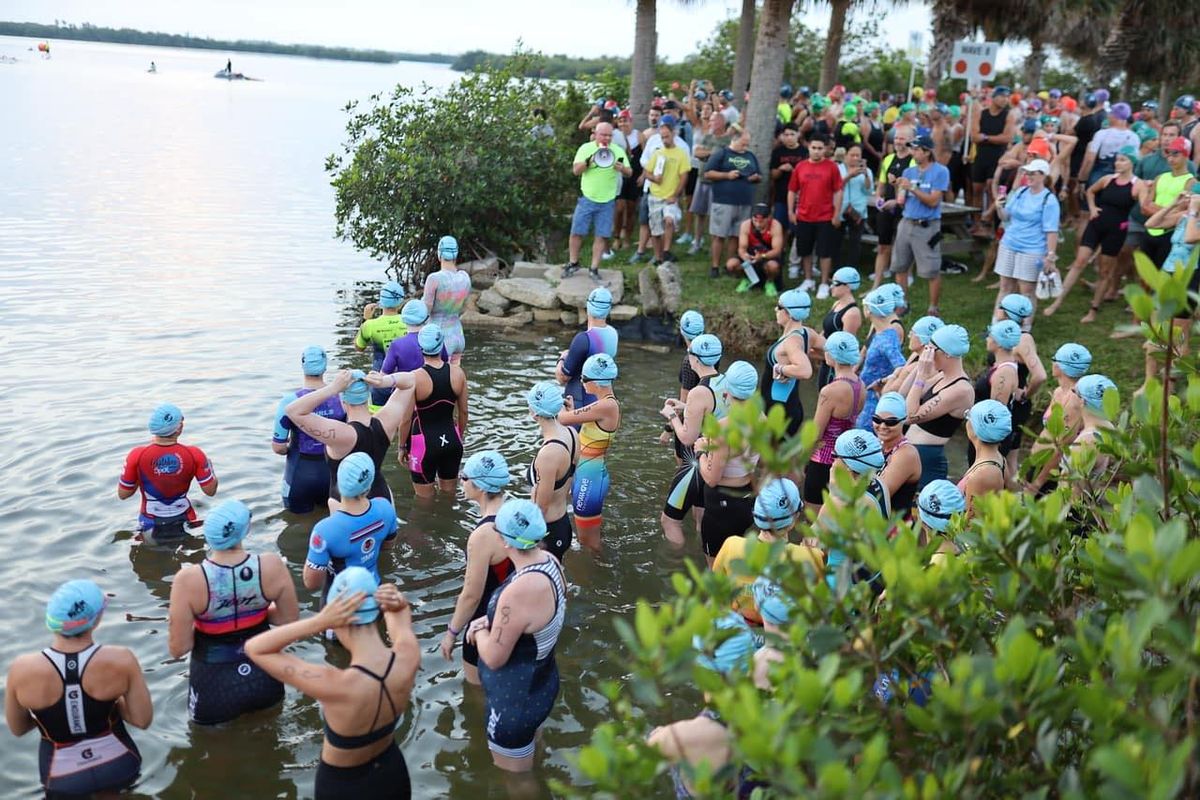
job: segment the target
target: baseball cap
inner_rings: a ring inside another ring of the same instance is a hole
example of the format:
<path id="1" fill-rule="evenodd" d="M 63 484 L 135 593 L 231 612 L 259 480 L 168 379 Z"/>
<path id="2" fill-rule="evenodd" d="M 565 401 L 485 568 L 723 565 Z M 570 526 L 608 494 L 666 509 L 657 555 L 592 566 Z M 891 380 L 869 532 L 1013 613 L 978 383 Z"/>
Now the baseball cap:
<path id="1" fill-rule="evenodd" d="M 502 454 L 495 450 L 487 450 L 472 455 L 465 463 L 462 470 L 462 477 L 470 481 L 488 493 L 499 493 L 511 481 L 506 460 Z"/>
<path id="2" fill-rule="evenodd" d="M 906 398 L 899 393 L 894 391 L 885 393 L 880 397 L 875 409 L 875 415 L 885 415 L 900 420 L 905 420 L 907 417 L 907 405 Z"/>
<path id="3" fill-rule="evenodd" d="M 1046 139 L 1039 137 L 1034 139 L 1027 145 L 1026 150 L 1029 154 L 1037 156 L 1043 159 L 1051 154 L 1050 146 Z"/>
<path id="4" fill-rule="evenodd" d="M 1061 345 L 1053 356 L 1053 362 L 1059 366 L 1063 373 L 1072 378 L 1080 378 L 1086 374 L 1091 365 L 1093 358 L 1089 350 L 1081 344 L 1071 342 Z"/>
<path id="5" fill-rule="evenodd" d="M 337 486 L 342 498 L 351 498 L 363 496 L 368 492 L 374 481 L 376 473 L 374 464 L 370 456 L 363 452 L 356 452 L 349 455 L 339 464 L 337 472 Z"/>
<path id="6" fill-rule="evenodd" d="M 879 317 L 885 317 L 894 313 L 896 305 L 894 297 L 889 292 L 885 292 L 881 288 L 869 293 L 863 300 L 863 305 L 871 315 Z"/>
<path id="7" fill-rule="evenodd" d="M 448 260 L 457 258 L 459 251 L 459 245 L 454 236 L 446 235 L 441 237 L 438 243 L 438 253 L 440 258 Z"/>
<path id="8" fill-rule="evenodd" d="M 604 353 L 598 353 L 586 358 L 581 370 L 581 380 L 593 382 L 600 386 L 609 386 L 618 376 L 618 368 L 612 357 Z"/>
<path id="9" fill-rule="evenodd" d="M 760 490 L 753 507 L 754 520 L 758 528 L 764 530 L 778 530 L 787 529 L 792 526 L 801 507 L 800 493 L 795 483 L 788 478 L 778 478 L 769 482 Z"/>
<path id="10" fill-rule="evenodd" d="M 1002 349 L 1011 351 L 1020 343 L 1022 332 L 1020 325 L 1012 320 L 1007 319 L 994 322 L 988 327 L 988 334 Z"/>
<path id="11" fill-rule="evenodd" d="M 372 624 L 379 617 L 379 606 L 374 594 L 379 586 L 379 582 L 373 573 L 361 566 L 348 566 L 336 574 L 331 584 L 326 603 L 333 602 L 342 596 L 362 592 L 367 596 L 353 615 L 353 624 L 358 625 Z"/>
<path id="12" fill-rule="evenodd" d="M 699 634 L 693 638 L 693 646 L 698 652 L 697 665 L 724 675 L 734 671 L 746 669 L 756 648 L 754 636 L 744 618 L 735 612 L 730 612 L 714 621 L 714 627 L 722 639 L 709 656 L 704 640 Z"/>
<path id="13" fill-rule="evenodd" d="M 777 584 L 765 577 L 759 576 L 750 587 L 757 608 L 763 620 L 773 625 L 781 626 L 787 623 L 794 605 Z"/>
<path id="14" fill-rule="evenodd" d="M 693 338 L 703 333 L 705 329 L 705 321 L 703 316 L 700 312 L 693 310 L 686 310 L 680 318 L 679 328 L 682 335 L 687 338 Z"/>
<path id="15" fill-rule="evenodd" d="M 351 370 L 352 380 L 349 386 L 343 391 L 341 396 L 344 402 L 350 405 L 361 405 L 367 403 L 370 395 L 370 388 L 364 379 L 365 373 L 361 370 Z"/>
<path id="16" fill-rule="evenodd" d="M 1000 302 L 999 306 L 1012 321 L 1021 322 L 1033 313 L 1033 307 L 1032 302 L 1024 295 L 1017 293 L 1011 293 L 1003 297 Z"/>
<path id="17" fill-rule="evenodd" d="M 529 407 L 536 416 L 546 418 L 555 418 L 564 406 L 564 401 L 561 387 L 553 381 L 541 381 L 533 386 L 529 391 L 526 398 Z"/>
<path id="18" fill-rule="evenodd" d="M 444 333 L 439 325 L 431 323 L 422 327 L 418 334 L 418 344 L 423 354 L 431 356 L 439 355 L 444 345 Z"/>
<path id="19" fill-rule="evenodd" d="M 997 85 L 992 88 L 991 93 L 993 96 L 1002 95 L 1006 96 L 1011 94 L 1011 89 L 1004 85 Z"/>
<path id="20" fill-rule="evenodd" d="M 884 462 L 882 443 L 874 433 L 860 429 L 850 429 L 837 437 L 834 447 L 834 455 L 845 463 L 857 475 L 872 470 L 882 469 Z"/>
<path id="21" fill-rule="evenodd" d="M 779 307 L 787 311 L 791 319 L 795 321 L 801 321 L 807 319 L 811 311 L 812 301 L 808 293 L 801 289 L 791 289 L 780 294 L 777 303 Z"/>
<path id="22" fill-rule="evenodd" d="M 745 400 L 749 398 L 758 390 L 758 374 L 754 366 L 745 361 L 736 361 L 726 370 L 724 384 L 727 392 L 736 399 Z"/>
<path id="23" fill-rule="evenodd" d="M 529 499 L 513 499 L 505 502 L 496 517 L 494 524 L 506 544 L 520 550 L 529 550 L 538 545 L 547 534 L 547 526 L 540 508 Z"/>
<path id="24" fill-rule="evenodd" d="M 1049 173 L 1050 167 L 1048 163 L 1043 159 L 1039 158 L 1035 158 L 1029 163 L 1024 165 L 1021 169 L 1027 172 L 1037 172 L 1045 175 Z"/>
<path id="25" fill-rule="evenodd" d="M 659 124 L 660 127 L 667 127 L 673 130 L 676 126 L 678 121 L 674 115 L 668 114 L 664 114 L 661 118 Z"/>
<path id="26" fill-rule="evenodd" d="M 860 353 L 859 344 L 854 335 L 844 331 L 837 331 L 830 335 L 826 341 L 825 350 L 832 358 L 836 362 L 843 365 L 853 365 L 858 363 Z"/>
<path id="27" fill-rule="evenodd" d="M 1118 102 L 1112 106 L 1109 112 L 1112 117 L 1121 120 L 1128 120 L 1132 115 L 1132 109 L 1126 102 Z"/>
<path id="28" fill-rule="evenodd" d="M 1013 425 L 1011 411 L 1004 404 L 992 399 L 986 399 L 973 405 L 967 415 L 975 434 L 982 442 L 991 443 L 998 443 L 1005 439 L 1012 433 Z"/>
<path id="29" fill-rule="evenodd" d="M 589 293 L 586 303 L 587 311 L 588 315 L 600 319 L 607 318 L 611 308 L 613 300 L 611 291 L 605 287 L 597 287 Z"/>
<path id="30" fill-rule="evenodd" d="M 1117 391 L 1115 383 L 1106 376 L 1097 374 L 1083 376 L 1076 385 L 1075 390 L 1088 409 L 1098 412 L 1103 410 L 1103 400 L 1105 393 L 1109 390 Z"/>
<path id="31" fill-rule="evenodd" d="M 1173 139 L 1172 141 L 1165 145 L 1164 150 L 1168 152 L 1178 152 L 1189 156 L 1191 152 L 1191 142 L 1186 138 L 1181 136 Z"/>
<path id="32" fill-rule="evenodd" d="M 405 303 L 402 309 L 401 314 L 402 321 L 407 325 L 412 326 L 417 326 L 422 325 L 429 319 L 429 311 L 423 300 L 414 298 Z"/>
<path id="33" fill-rule="evenodd" d="M 930 342 L 949 356 L 961 358 L 967 354 L 970 348 L 968 332 L 961 325 L 953 324 L 944 326 L 933 332 Z"/>
<path id="34" fill-rule="evenodd" d="M 715 366 L 720 360 L 723 354 L 722 342 L 713 334 L 701 334 L 692 341 L 688 351 L 692 355 L 702 364 L 706 366 Z"/>
<path id="35" fill-rule="evenodd" d="M 404 289 L 397 281 L 388 281 L 381 289 L 379 303 L 382 308 L 394 308 L 400 306 L 405 294 Z"/>
<path id="36" fill-rule="evenodd" d="M 936 479 L 927 484 L 920 492 L 917 502 L 919 517 L 924 524 L 936 531 L 943 532 L 949 527 L 949 523 L 953 515 L 966 510 L 965 497 L 956 485 L 945 479 Z"/>
<path id="37" fill-rule="evenodd" d="M 245 504 L 238 500 L 227 500 L 208 513 L 203 526 L 203 534 L 207 544 L 214 550 L 226 550 L 237 546 L 247 534 L 251 520 L 251 512 Z"/>
<path id="38" fill-rule="evenodd" d="M 861 283 L 861 276 L 857 269 L 851 266 L 842 266 L 833 273 L 832 281 L 838 284 L 849 286 L 853 290 L 857 290 Z"/>
<path id="39" fill-rule="evenodd" d="M 164 403 L 159 405 L 153 410 L 149 420 L 148 427 L 151 434 L 156 436 L 167 437 L 174 435 L 179 431 L 184 419 L 182 411 L 172 403 Z"/>
<path id="40" fill-rule="evenodd" d="M 102 591 L 94 582 L 84 579 L 77 579 L 61 584 L 50 597 L 46 607 L 45 620 L 48 629 L 54 633 L 69 637 L 80 635 L 92 629 L 95 625 L 106 606 L 106 599 Z"/>
<path id="41" fill-rule="evenodd" d="M 310 345 L 303 350 L 301 360 L 303 374 L 307 376 L 318 376 L 323 375 L 327 367 L 327 356 L 325 351 L 322 347 L 315 345 Z"/>
<path id="42" fill-rule="evenodd" d="M 922 344 L 929 344 L 933 333 L 946 324 L 939 317 L 931 316 L 924 316 L 917 320 L 911 327 L 911 332 L 915 335 Z"/>
<path id="43" fill-rule="evenodd" d="M 765 203 L 758 203 L 753 205 L 752 210 L 752 215 L 765 217 L 770 215 L 771 211 L 769 206 Z"/>

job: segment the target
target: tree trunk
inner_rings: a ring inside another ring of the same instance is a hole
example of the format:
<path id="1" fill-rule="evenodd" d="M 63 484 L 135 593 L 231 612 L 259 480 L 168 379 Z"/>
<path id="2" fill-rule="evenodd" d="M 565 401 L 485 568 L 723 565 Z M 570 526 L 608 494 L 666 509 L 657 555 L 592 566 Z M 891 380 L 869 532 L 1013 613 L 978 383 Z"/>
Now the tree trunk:
<path id="1" fill-rule="evenodd" d="M 969 35 L 971 28 L 970 23 L 951 0 L 935 0 L 933 7 L 933 38 L 926 66 L 924 86 L 929 89 L 936 89 L 943 76 L 952 56 L 955 42 Z"/>
<path id="2" fill-rule="evenodd" d="M 751 135 L 751 147 L 765 176 L 770 160 L 776 118 L 779 88 L 782 82 L 788 49 L 790 23 L 794 0 L 765 0 L 760 16 L 751 77 L 750 101 L 745 116 Z M 759 186 L 758 197 L 764 199 L 769 191 L 771 180 L 764 179 Z"/>
<path id="3" fill-rule="evenodd" d="M 748 90 L 754 55 L 755 35 L 754 29 L 756 13 L 756 0 L 742 0 L 742 10 L 740 20 L 735 64 L 731 88 L 735 94 L 734 104 L 741 110 L 745 110 L 744 93 Z"/>
<path id="4" fill-rule="evenodd" d="M 1042 87 L 1042 75 L 1047 59 L 1047 55 L 1041 33 L 1033 35 L 1030 39 L 1031 50 L 1025 61 L 1024 68 L 1024 83 L 1027 90 L 1036 91 Z"/>
<path id="5" fill-rule="evenodd" d="M 1159 108 L 1158 115 L 1158 119 L 1163 120 L 1167 120 L 1172 106 L 1170 97 L 1171 87 L 1169 80 L 1163 79 L 1160 84 L 1158 98 Z"/>
<path id="6" fill-rule="evenodd" d="M 819 92 L 826 93 L 836 84 L 840 62 L 840 55 L 844 40 L 845 26 L 848 10 L 852 0 L 831 0 L 831 12 L 824 54 L 822 60 L 819 82 Z"/>
<path id="7" fill-rule="evenodd" d="M 1096 58 L 1096 80 L 1098 86 L 1109 87 L 1116 76 L 1126 68 L 1133 50 L 1136 37 L 1133 33 L 1136 29 L 1136 3 L 1128 0 L 1123 9 L 1112 25 L 1104 42 L 1098 50 Z"/>
<path id="8" fill-rule="evenodd" d="M 637 0 L 634 49 L 631 70 L 630 106 L 635 122 L 635 127 L 644 127 L 652 98 L 655 76 L 657 35 L 656 30 L 656 0 Z"/>

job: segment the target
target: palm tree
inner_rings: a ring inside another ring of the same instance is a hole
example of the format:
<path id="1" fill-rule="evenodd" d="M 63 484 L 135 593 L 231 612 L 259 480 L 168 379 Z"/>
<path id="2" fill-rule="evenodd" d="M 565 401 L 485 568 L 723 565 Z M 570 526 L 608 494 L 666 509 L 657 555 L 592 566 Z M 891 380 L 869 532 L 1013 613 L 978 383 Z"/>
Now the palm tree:
<path id="1" fill-rule="evenodd" d="M 764 0 L 759 22 L 750 83 L 750 100 L 746 113 L 746 122 L 751 132 L 751 146 L 762 168 L 769 164 L 774 134 L 779 88 L 782 82 L 789 45 L 790 21 L 795 0 Z M 760 195 L 764 195 L 769 189 L 770 180 L 760 183 Z"/>
<path id="2" fill-rule="evenodd" d="M 749 86 L 754 53 L 755 35 L 754 29 L 756 13 L 756 0 L 742 0 L 742 8 L 739 25 L 735 65 L 731 87 L 735 94 L 735 103 L 738 108 L 744 108 L 743 94 Z"/>
<path id="3" fill-rule="evenodd" d="M 636 0 L 635 38 L 631 69 L 630 106 L 633 115 L 638 125 L 644 123 L 650 107 L 655 77 L 657 35 L 656 28 L 656 0 Z"/>
<path id="4" fill-rule="evenodd" d="M 954 43 L 970 34 L 974 26 L 970 14 L 970 2 L 955 2 L 955 0 L 935 0 L 932 4 L 933 22 L 932 27 L 933 37 L 925 71 L 925 87 L 936 89 L 952 56 Z"/>
<path id="5" fill-rule="evenodd" d="M 822 60 L 819 81 L 819 92 L 826 93 L 836 83 L 840 64 L 840 57 L 844 39 L 846 21 L 850 7 L 856 0 L 830 0 L 831 10 L 825 48 Z"/>

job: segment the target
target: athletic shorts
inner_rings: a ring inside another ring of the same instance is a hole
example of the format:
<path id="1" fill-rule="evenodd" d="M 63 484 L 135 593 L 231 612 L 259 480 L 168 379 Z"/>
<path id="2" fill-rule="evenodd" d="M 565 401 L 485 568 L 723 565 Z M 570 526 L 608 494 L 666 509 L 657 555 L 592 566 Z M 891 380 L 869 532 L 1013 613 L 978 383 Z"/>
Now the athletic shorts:
<path id="1" fill-rule="evenodd" d="M 565 514 L 557 520 L 547 523 L 547 533 L 542 542 L 542 547 L 561 561 L 571 546 L 574 534 L 574 528 L 569 515 Z"/>
<path id="2" fill-rule="evenodd" d="M 942 260 L 940 246 L 942 236 L 940 220 L 927 220 L 921 221 L 904 218 L 898 225 L 890 263 L 891 270 L 896 273 L 907 273 L 915 262 L 918 277 L 929 280 L 939 278 Z"/>
<path id="3" fill-rule="evenodd" d="M 430 485 L 436 480 L 450 481 L 458 479 L 463 455 L 463 447 L 456 428 L 452 427 L 447 430 L 431 429 L 410 436 L 408 463 L 412 480 L 415 485 Z"/>
<path id="4" fill-rule="evenodd" d="M 998 153 L 995 155 L 987 154 L 981 158 L 977 156 L 975 161 L 971 163 L 971 179 L 973 183 L 985 183 L 991 180 L 994 174 L 1000 158 L 1002 154 Z"/>
<path id="5" fill-rule="evenodd" d="M 1001 243 L 998 250 L 994 269 L 997 275 L 1007 278 L 1012 278 L 1023 282 L 1036 283 L 1044 263 L 1044 253 L 1035 254 L 1018 252 Z"/>
<path id="6" fill-rule="evenodd" d="M 751 206 L 747 205 L 734 205 L 714 202 L 711 206 L 709 222 L 709 232 L 712 237 L 725 238 L 735 238 L 739 236 L 741 223 L 750 218 Z"/>
<path id="7" fill-rule="evenodd" d="M 753 509 L 755 498 L 751 487 L 715 487 L 703 484 L 705 514 L 702 519 L 700 532 L 703 550 L 706 556 L 715 558 L 724 542 L 729 537 L 742 535 L 754 524 Z"/>
<path id="8" fill-rule="evenodd" d="M 393 744 L 367 763 L 352 767 L 337 767 L 320 760 L 316 773 L 313 800 L 380 800 L 394 798 L 406 800 L 411 797 L 411 783 L 404 758 L 398 746 Z"/>
<path id="9" fill-rule="evenodd" d="M 692 196 L 695 191 L 698 184 L 698 180 L 699 168 L 693 167 L 687 174 L 687 182 L 685 190 L 685 196 Z"/>
<path id="10" fill-rule="evenodd" d="M 691 214 L 703 216 L 708 215 L 712 204 L 711 199 L 711 184 L 707 182 L 699 182 L 691 196 L 692 197 L 689 209 Z"/>
<path id="11" fill-rule="evenodd" d="M 682 213 L 678 206 L 665 200 L 650 196 L 648 200 L 649 227 L 652 235 L 657 236 L 664 235 L 666 219 L 671 219 L 675 228 L 681 220 L 676 219 L 675 212 Z M 669 209 L 674 209 L 674 212 Z"/>
<path id="12" fill-rule="evenodd" d="M 599 203 L 582 196 L 578 200 L 573 214 L 571 228 L 571 236 L 585 236 L 594 230 L 595 236 L 603 238 L 611 238 L 615 211 L 615 200 Z"/>
<path id="13" fill-rule="evenodd" d="M 698 466 L 692 461 L 685 461 L 677 470 L 671 482 L 663 511 L 667 517 L 677 521 L 684 521 L 689 510 L 696 508 L 704 508 L 703 482 L 700 475 Z"/>
<path id="14" fill-rule="evenodd" d="M 834 227 L 830 221 L 822 222 L 813 222 L 797 221 L 794 231 L 797 255 L 802 258 L 812 255 L 814 251 L 818 259 L 830 259 L 836 256 L 839 248 L 841 235 L 839 230 Z"/>
<path id="15" fill-rule="evenodd" d="M 238 647 L 239 657 L 216 660 L 198 657 L 194 651 L 189 666 L 189 697 L 188 704 L 189 718 L 199 725 L 212 725 L 228 722 L 244 714 L 272 707 L 282 702 L 285 693 L 284 685 L 259 668 L 242 653 Z"/>
<path id="16" fill-rule="evenodd" d="M 1127 233 L 1124 226 L 1099 219 L 1089 221 L 1081 237 L 1080 244 L 1093 250 L 1099 250 L 1103 256 L 1116 256 L 1120 251 L 1126 240 Z"/>
<path id="17" fill-rule="evenodd" d="M 509 663 L 497 670 L 489 669 L 484 661 L 480 666 L 480 676 L 486 699 L 486 731 L 489 749 L 496 753 L 511 758 L 526 758 L 533 754 L 538 730 L 547 719 L 557 698 L 560 685 L 559 673 L 555 659 L 551 656 L 541 662 L 512 658 Z"/>
<path id="18" fill-rule="evenodd" d="M 44 739 L 40 740 L 38 753 L 40 777 L 48 798 L 89 797 L 98 792 L 115 792 L 128 787 L 134 783 L 140 773 L 141 755 L 122 722 L 118 722 L 112 732 L 58 747 Z"/>
<path id="19" fill-rule="evenodd" d="M 921 465 L 922 471 L 921 477 L 918 483 L 918 491 L 934 480 L 946 479 L 948 474 L 948 463 L 945 451 L 945 445 L 939 444 L 915 445 Z"/>
<path id="20" fill-rule="evenodd" d="M 899 214 L 893 213 L 889 211 L 881 211 L 877 214 L 876 221 L 876 232 L 879 245 L 892 245 L 894 241 L 898 224 L 901 218 Z"/>
<path id="21" fill-rule="evenodd" d="M 318 507 L 325 507 L 329 494 L 329 471 L 323 454 L 308 455 L 289 450 L 286 461 L 282 490 L 283 505 L 289 512 L 301 514 L 309 513 Z"/>
<path id="22" fill-rule="evenodd" d="M 804 482 L 802 492 L 802 496 L 805 503 L 816 505 L 822 505 L 824 492 L 828 487 L 830 479 L 831 465 L 810 461 L 806 466 Z"/>

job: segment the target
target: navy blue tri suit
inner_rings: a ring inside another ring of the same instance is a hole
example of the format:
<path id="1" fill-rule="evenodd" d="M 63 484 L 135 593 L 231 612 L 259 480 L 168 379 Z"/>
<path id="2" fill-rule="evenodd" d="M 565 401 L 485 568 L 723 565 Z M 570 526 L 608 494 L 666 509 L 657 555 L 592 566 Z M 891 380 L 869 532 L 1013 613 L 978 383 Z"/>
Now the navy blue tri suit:
<path id="1" fill-rule="evenodd" d="M 476 608 L 469 618 L 473 620 L 487 613 L 489 603 L 492 596 L 513 571 L 513 562 L 507 558 L 502 561 L 488 566 L 486 574 L 485 586 Z M 465 663 L 478 667 L 479 661 L 478 649 L 472 644 L 466 641 L 464 636 L 463 647 L 463 658 Z M 479 519 L 479 526 L 495 523 L 496 515 L 489 515 Z"/>
<path id="2" fill-rule="evenodd" d="M 309 513 L 319 506 L 324 506 L 329 496 L 329 478 L 325 463 L 325 452 L 324 445 L 295 426 L 283 411 L 287 405 L 295 399 L 310 393 L 312 389 L 300 388 L 284 395 L 277 408 L 273 438 L 274 443 L 288 445 L 282 488 L 282 497 L 285 508 L 294 513 Z M 324 418 L 345 421 L 345 412 L 339 397 L 330 397 L 315 410 L 316 414 Z"/>

